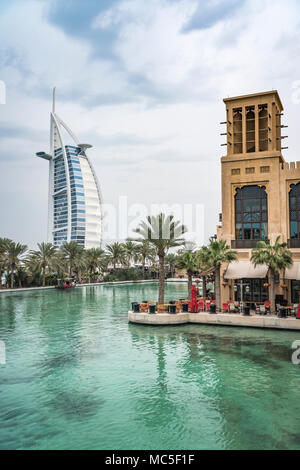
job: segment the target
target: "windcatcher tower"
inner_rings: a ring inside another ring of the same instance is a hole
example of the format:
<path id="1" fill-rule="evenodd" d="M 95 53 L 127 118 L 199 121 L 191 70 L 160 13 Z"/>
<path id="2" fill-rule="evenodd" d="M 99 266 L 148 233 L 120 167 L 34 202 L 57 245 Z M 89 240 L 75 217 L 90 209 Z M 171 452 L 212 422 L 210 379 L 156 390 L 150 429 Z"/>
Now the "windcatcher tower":
<path id="1" fill-rule="evenodd" d="M 226 136 L 226 143 L 221 144 L 227 148 L 227 154 L 221 158 L 222 168 L 222 227 L 218 227 L 218 237 L 224 239 L 235 249 L 244 249 L 254 248 L 258 240 L 268 240 L 273 241 L 277 235 L 283 234 L 287 237 L 286 226 L 281 226 L 281 220 L 286 219 L 286 213 L 282 218 L 282 210 L 286 211 L 279 189 L 282 182 L 282 170 L 286 164 L 282 155 L 282 143 L 287 136 L 282 135 L 282 131 L 286 126 L 282 124 L 283 107 L 278 92 L 272 91 L 223 99 L 226 106 L 226 121 L 220 123 L 226 126 L 226 132 L 220 134 Z"/>

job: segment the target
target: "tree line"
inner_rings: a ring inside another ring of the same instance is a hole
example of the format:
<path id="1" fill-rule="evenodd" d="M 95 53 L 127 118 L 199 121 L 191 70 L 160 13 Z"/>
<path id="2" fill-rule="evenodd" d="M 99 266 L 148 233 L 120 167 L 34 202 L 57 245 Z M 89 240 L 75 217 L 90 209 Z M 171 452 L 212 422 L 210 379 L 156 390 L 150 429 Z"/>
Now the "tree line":
<path id="1" fill-rule="evenodd" d="M 135 230 L 136 238 L 126 240 L 124 243 L 118 242 L 107 244 L 105 249 L 97 248 L 85 249 L 72 240 L 59 249 L 50 243 L 40 243 L 37 250 L 28 250 L 27 246 L 5 238 L 0 238 L 0 272 L 1 278 L 4 272 L 11 288 L 15 288 L 16 280 L 19 287 L 23 285 L 45 285 L 64 278 L 67 274 L 71 277 L 76 276 L 80 283 L 83 277 L 91 282 L 102 277 L 104 281 L 145 279 L 149 274 L 148 267 L 151 273 L 158 274 L 159 282 L 158 303 L 164 303 L 164 280 L 169 272 L 173 277 L 177 268 L 186 271 L 188 279 L 188 294 L 190 298 L 192 283 L 192 277 L 209 268 L 213 268 L 214 275 L 215 295 L 217 309 L 221 310 L 221 264 L 237 261 L 237 252 L 231 249 L 225 240 L 211 241 L 208 246 L 204 246 L 199 249 L 187 242 L 185 238 L 188 229 L 179 222 L 175 220 L 173 215 L 166 215 L 162 213 L 156 216 L 148 216 Z M 275 310 L 275 275 L 293 264 L 292 255 L 285 243 L 280 243 L 279 235 L 273 246 L 263 241 L 258 241 L 256 248 L 252 250 L 251 261 L 255 266 L 264 264 L 268 266 L 270 283 L 269 294 L 272 314 Z M 131 267 L 135 264 L 140 264 L 141 270 Z M 205 289 L 205 277 L 202 283 Z"/>

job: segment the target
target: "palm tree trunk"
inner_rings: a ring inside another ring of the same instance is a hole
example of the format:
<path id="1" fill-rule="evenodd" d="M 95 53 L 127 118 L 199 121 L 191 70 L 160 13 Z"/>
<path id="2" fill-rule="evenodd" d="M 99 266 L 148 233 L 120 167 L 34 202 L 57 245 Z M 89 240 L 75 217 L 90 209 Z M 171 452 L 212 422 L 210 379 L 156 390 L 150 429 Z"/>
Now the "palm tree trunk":
<path id="1" fill-rule="evenodd" d="M 206 277 L 204 276 L 202 276 L 202 296 L 204 299 L 207 295 L 206 286 Z"/>
<path id="2" fill-rule="evenodd" d="M 12 268 L 11 273 L 11 289 L 15 288 L 14 287 L 14 272 Z"/>
<path id="3" fill-rule="evenodd" d="M 192 273 L 188 272 L 187 275 L 188 273 L 188 298 L 191 299 L 192 283 Z"/>
<path id="4" fill-rule="evenodd" d="M 269 276 L 270 281 L 269 294 L 270 308 L 270 312 L 271 316 L 272 314 L 274 315 L 276 310 L 275 301 L 275 273 L 273 269 L 271 268 L 270 267 Z"/>
<path id="5" fill-rule="evenodd" d="M 70 259 L 69 272 L 69 277 L 72 277 L 72 262 Z"/>
<path id="6" fill-rule="evenodd" d="M 44 288 L 45 286 L 45 267 L 43 267 L 42 270 L 42 284 Z"/>
<path id="7" fill-rule="evenodd" d="M 146 260 L 144 256 L 143 258 L 142 265 L 142 276 L 144 280 L 145 277 L 145 264 Z"/>
<path id="8" fill-rule="evenodd" d="M 159 296 L 158 300 L 159 304 L 163 304 L 164 302 L 164 290 L 165 276 L 164 259 L 164 255 L 160 254 L 162 255 L 159 255 Z"/>
<path id="9" fill-rule="evenodd" d="M 216 266 L 215 269 L 215 293 L 216 307 L 217 311 L 220 311 L 221 307 L 220 290 L 220 266 Z"/>

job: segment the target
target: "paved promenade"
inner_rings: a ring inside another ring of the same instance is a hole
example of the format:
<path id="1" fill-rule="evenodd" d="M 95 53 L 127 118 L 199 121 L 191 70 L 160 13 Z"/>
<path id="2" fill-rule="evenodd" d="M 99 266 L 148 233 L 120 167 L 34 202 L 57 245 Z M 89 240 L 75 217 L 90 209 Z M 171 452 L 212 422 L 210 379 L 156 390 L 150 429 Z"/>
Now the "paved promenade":
<path id="1" fill-rule="evenodd" d="M 205 312 L 197 313 L 160 314 L 136 313 L 129 311 L 128 314 L 128 318 L 129 322 L 139 324 L 160 326 L 169 325 L 177 325 L 190 323 L 199 324 L 214 325 L 261 328 L 281 329 L 290 330 L 300 330 L 300 320 L 293 318 L 279 318 L 276 316 L 263 316 L 257 315 L 245 316 L 238 314 L 210 314 Z"/>

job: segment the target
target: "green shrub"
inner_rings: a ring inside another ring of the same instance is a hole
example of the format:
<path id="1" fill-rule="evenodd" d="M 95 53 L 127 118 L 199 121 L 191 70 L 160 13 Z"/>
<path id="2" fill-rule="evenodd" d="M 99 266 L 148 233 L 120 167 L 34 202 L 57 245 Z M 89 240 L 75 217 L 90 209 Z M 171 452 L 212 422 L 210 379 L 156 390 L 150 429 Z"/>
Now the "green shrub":
<path id="1" fill-rule="evenodd" d="M 103 281 L 106 282 L 111 282 L 119 280 L 117 278 L 117 277 L 112 274 L 107 274 L 106 276 L 105 274 Z"/>
<path id="2" fill-rule="evenodd" d="M 115 269 L 113 273 L 109 274 L 104 277 L 104 282 L 120 281 L 141 280 L 142 278 L 142 272 L 139 270 L 135 268 L 131 268 L 127 269 Z"/>
<path id="3" fill-rule="evenodd" d="M 46 284 L 46 286 L 52 286 L 57 285 L 57 275 L 53 274 L 46 274 L 45 278 Z"/>

